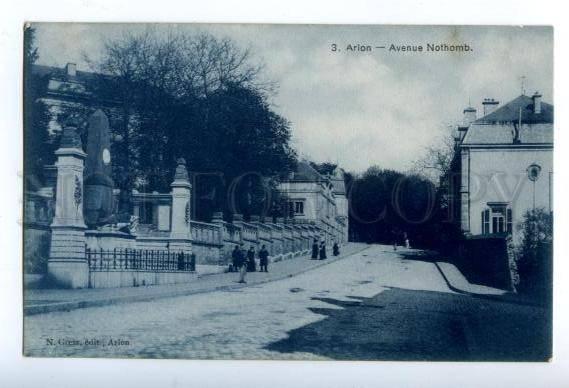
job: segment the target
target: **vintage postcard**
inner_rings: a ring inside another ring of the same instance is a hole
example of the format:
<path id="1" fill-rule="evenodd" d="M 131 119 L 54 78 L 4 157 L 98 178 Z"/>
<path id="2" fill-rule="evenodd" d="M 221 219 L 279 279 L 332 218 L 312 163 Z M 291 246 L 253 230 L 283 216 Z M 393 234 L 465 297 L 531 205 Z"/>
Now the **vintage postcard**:
<path id="1" fill-rule="evenodd" d="M 24 209 L 23 240 L 24 322 L 23 355 L 33 357 L 158 358 L 264 360 L 515 361 L 549 361 L 552 355 L 553 155 L 554 122 L 552 26 L 466 26 L 30 23 L 24 26 Z"/>

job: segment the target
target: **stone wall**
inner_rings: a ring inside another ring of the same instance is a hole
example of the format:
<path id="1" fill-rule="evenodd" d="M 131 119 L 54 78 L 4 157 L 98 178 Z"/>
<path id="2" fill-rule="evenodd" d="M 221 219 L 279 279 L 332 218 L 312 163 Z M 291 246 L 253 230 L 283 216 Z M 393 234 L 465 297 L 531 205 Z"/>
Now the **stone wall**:
<path id="1" fill-rule="evenodd" d="M 508 253 L 508 242 L 506 236 L 471 236 L 460 241 L 455 263 L 465 275 L 471 283 L 479 284 L 507 290 L 513 290 L 512 277 L 511 277 Z"/>
<path id="2" fill-rule="evenodd" d="M 51 191 L 40 193 L 26 192 L 24 198 L 24 234 L 23 239 L 25 256 L 24 257 L 24 272 L 27 274 L 44 274 L 47 270 L 47 263 L 49 256 L 51 240 L 51 230 L 49 226 L 53 217 L 53 196 Z"/>
<path id="3" fill-rule="evenodd" d="M 160 271 L 144 271 L 122 270 L 120 271 L 109 271 L 105 272 L 93 271 L 89 273 L 89 286 L 92 288 L 104 288 L 131 287 L 182 283 L 191 282 L 197 278 L 196 272 Z"/>

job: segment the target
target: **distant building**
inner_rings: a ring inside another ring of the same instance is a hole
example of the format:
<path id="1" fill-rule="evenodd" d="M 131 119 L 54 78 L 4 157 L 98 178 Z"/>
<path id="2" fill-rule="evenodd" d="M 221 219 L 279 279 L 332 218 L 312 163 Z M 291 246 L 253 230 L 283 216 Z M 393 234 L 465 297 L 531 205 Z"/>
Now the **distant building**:
<path id="1" fill-rule="evenodd" d="M 65 67 L 61 68 L 52 66 L 36 65 L 32 65 L 32 75 L 43 80 L 42 91 L 40 99 L 45 103 L 48 108 L 51 115 L 51 119 L 48 129 L 51 135 L 62 130 L 60 122 L 65 115 L 74 110 L 84 110 L 86 115 L 92 113 L 97 109 L 103 109 L 107 114 L 111 120 L 115 119 L 118 107 L 118 103 L 102 96 L 100 92 L 97 91 L 97 87 L 101 82 L 104 76 L 91 72 L 79 71 L 74 63 L 67 63 Z"/>
<path id="2" fill-rule="evenodd" d="M 295 219 L 314 222 L 324 233 L 325 240 L 329 244 L 335 241 L 343 243 L 348 241 L 348 204 L 344 181 L 344 171 L 338 167 L 332 176 L 324 176 L 317 171 L 306 161 L 300 161 L 295 172 L 291 173 L 288 179 L 282 181 L 279 185 L 279 190 L 289 199 L 289 208 Z"/>
<path id="3" fill-rule="evenodd" d="M 498 101 L 486 98 L 483 102 L 483 116 L 477 119 L 475 108 L 469 107 L 464 110 L 464 122 L 457 127 L 456 140 L 456 153 L 451 172 L 452 202 L 455 219 L 459 221 L 461 230 L 467 235 L 501 235 L 512 234 L 515 241 L 519 241 L 520 233 L 517 227 L 521 222 L 526 211 L 535 208 L 542 208 L 549 212 L 553 210 L 552 194 L 553 176 L 553 106 L 542 101 L 542 97 L 538 92 L 531 97 L 522 95 L 500 107 Z"/>

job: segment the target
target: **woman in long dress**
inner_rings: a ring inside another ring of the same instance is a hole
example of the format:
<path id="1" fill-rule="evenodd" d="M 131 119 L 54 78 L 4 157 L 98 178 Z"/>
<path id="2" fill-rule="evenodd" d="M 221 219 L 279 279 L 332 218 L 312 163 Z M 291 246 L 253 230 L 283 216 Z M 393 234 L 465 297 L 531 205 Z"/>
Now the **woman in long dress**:
<path id="1" fill-rule="evenodd" d="M 320 246 L 320 260 L 323 260 L 327 258 L 326 251 L 326 249 L 325 242 L 323 241 Z"/>
<path id="2" fill-rule="evenodd" d="M 315 239 L 312 246 L 312 253 L 311 258 L 315 260 L 316 259 L 318 259 L 319 251 L 318 243 L 316 239 Z"/>

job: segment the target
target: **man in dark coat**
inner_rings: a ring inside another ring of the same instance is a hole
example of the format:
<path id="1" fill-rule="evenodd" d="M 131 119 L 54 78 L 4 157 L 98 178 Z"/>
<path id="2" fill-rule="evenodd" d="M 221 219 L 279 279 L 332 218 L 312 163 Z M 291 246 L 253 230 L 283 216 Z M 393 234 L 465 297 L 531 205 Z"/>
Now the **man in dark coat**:
<path id="1" fill-rule="evenodd" d="M 333 254 L 334 256 L 338 256 L 340 252 L 339 250 L 339 246 L 337 242 L 334 242 L 333 249 Z"/>
<path id="2" fill-rule="evenodd" d="M 230 268 L 231 272 L 237 272 L 239 269 L 238 263 L 239 259 L 239 248 L 237 245 L 234 248 L 233 252 L 232 250 L 232 267 Z"/>
<path id="3" fill-rule="evenodd" d="M 314 260 L 318 259 L 319 249 L 317 240 L 315 239 L 312 246 L 312 253 L 311 258 Z"/>
<path id="4" fill-rule="evenodd" d="M 327 258 L 326 251 L 325 241 L 322 241 L 321 245 L 320 246 L 320 250 L 319 252 L 320 256 L 320 260 L 323 260 Z"/>
<path id="5" fill-rule="evenodd" d="M 254 248 L 252 245 L 247 253 L 247 271 L 250 272 L 254 272 L 256 271 L 255 252 Z"/>
<path id="6" fill-rule="evenodd" d="M 269 253 L 264 244 L 262 247 L 258 255 L 259 255 L 260 263 L 260 271 L 263 272 L 268 272 L 268 259 Z"/>

